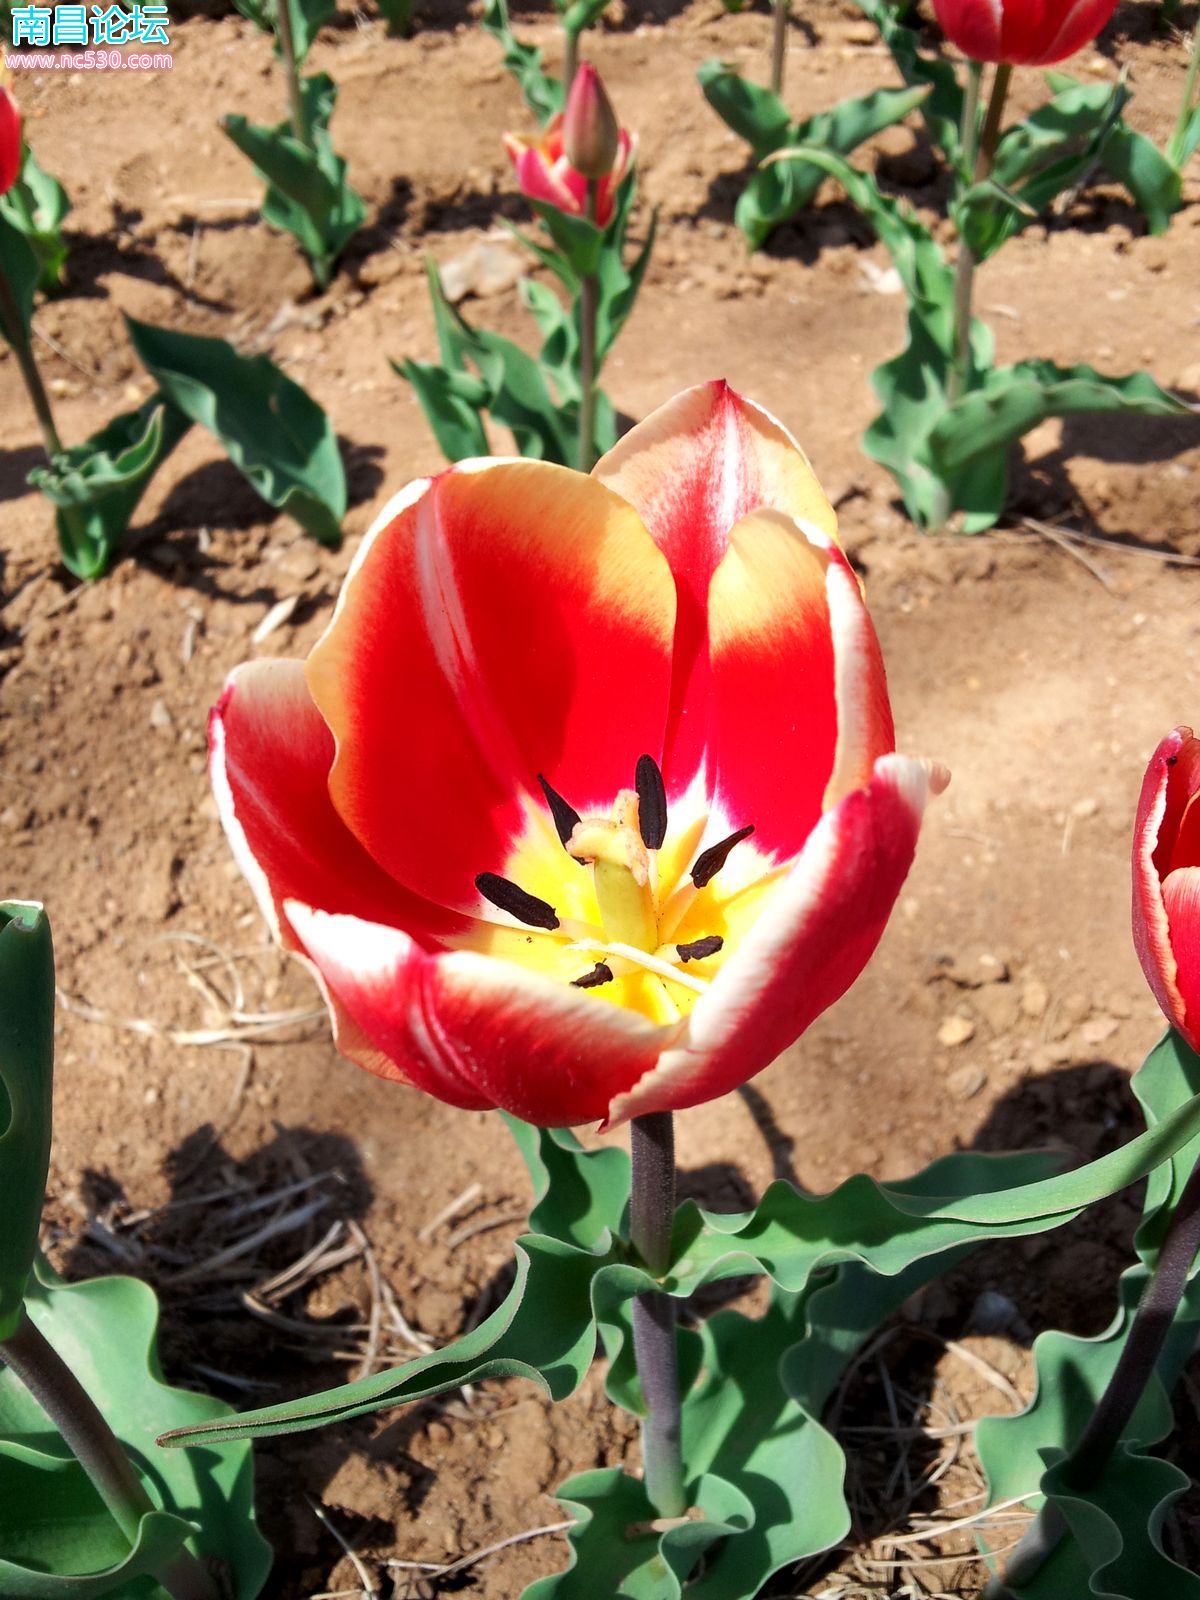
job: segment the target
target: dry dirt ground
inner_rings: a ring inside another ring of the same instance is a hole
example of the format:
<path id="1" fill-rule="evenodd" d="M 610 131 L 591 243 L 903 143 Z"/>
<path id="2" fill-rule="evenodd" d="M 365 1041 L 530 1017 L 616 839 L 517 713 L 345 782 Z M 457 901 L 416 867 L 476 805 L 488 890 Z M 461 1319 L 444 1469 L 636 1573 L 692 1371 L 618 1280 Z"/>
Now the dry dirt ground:
<path id="1" fill-rule="evenodd" d="M 236 15 L 176 23 L 171 72 L 23 75 L 18 86 L 38 156 L 73 196 L 69 287 L 37 312 L 38 348 L 67 440 L 78 440 L 149 391 L 122 335 L 121 312 L 267 349 L 324 404 L 343 440 L 354 500 L 341 553 L 323 551 L 262 504 L 198 429 L 155 480 L 127 555 L 105 581 L 80 589 L 56 565 L 48 506 L 24 486 L 38 440 L 11 358 L 1 360 L 0 828 L 6 894 L 45 899 L 55 924 L 62 998 L 48 1246 L 71 1274 L 131 1269 L 160 1286 L 168 1372 L 243 1404 L 295 1394 L 459 1333 L 496 1303 L 528 1192 L 500 1119 L 461 1113 L 361 1074 L 335 1057 L 309 981 L 272 952 L 217 825 L 204 774 L 204 718 L 231 666 L 255 653 L 302 654 L 320 634 L 355 546 L 386 495 L 439 460 L 412 394 L 383 359 L 434 351 L 421 258 L 450 262 L 505 218 L 524 218 L 498 137 L 529 119 L 465 2 L 429 0 L 416 37 L 389 41 L 375 18 L 341 15 L 311 57 L 342 89 L 333 131 L 371 215 L 329 292 L 315 296 L 292 243 L 258 221 L 258 182 L 215 123 L 228 110 L 276 121 L 285 102 L 268 43 Z M 1170 725 L 1197 716 L 1200 421 L 1051 423 L 1029 438 L 1007 526 L 973 541 L 915 536 L 856 440 L 874 411 L 866 374 L 902 343 L 903 303 L 876 288 L 885 257 L 834 188 L 751 260 L 730 220 L 745 154 L 701 100 L 693 70 L 717 53 L 762 76 L 769 39 L 763 6 L 730 17 L 713 1 L 620 0 L 587 45 L 639 139 L 643 200 L 661 207 L 661 239 L 642 298 L 605 380 L 622 413 L 637 418 L 687 383 L 722 374 L 793 427 L 837 505 L 883 640 L 902 750 L 942 758 L 953 770 L 877 958 L 852 992 L 743 1094 L 677 1119 L 683 1190 L 740 1209 L 777 1173 L 823 1190 L 857 1169 L 892 1177 L 958 1146 L 1001 1148 L 1058 1141 L 1090 1158 L 1136 1128 L 1127 1081 L 1161 1026 L 1130 947 L 1128 846 L 1134 802 L 1147 754 Z M 351 1543 L 385 1594 L 471 1592 L 504 1600 L 564 1560 L 552 1534 L 516 1544 L 447 1579 L 385 1561 L 445 1563 L 562 1518 L 550 1492 L 572 1470 L 638 1458 L 633 1428 L 610 1416 L 596 1380 L 555 1413 L 516 1384 L 260 1449 L 260 1515 L 279 1556 L 268 1593 L 291 1600 L 361 1587 L 340 1541 Z M 909 1309 L 842 1399 L 859 1523 L 848 1547 L 775 1584 L 775 1595 L 977 1594 L 969 1533 L 914 1545 L 891 1537 L 981 1504 L 968 1438 L 913 1443 L 879 1425 L 1010 1409 L 1029 1384 L 1028 1340 L 1045 1325 L 1100 1329 L 1130 1245 L 1132 1198 L 1066 1231 L 980 1256 Z M 979 298 L 1005 359 L 1034 354 L 1122 371 L 1147 366 L 1162 382 L 1200 391 L 1200 188 L 1193 169 L 1184 210 L 1157 240 L 1115 190 L 1096 188 L 1048 227 L 1032 227 L 980 273 Z M 787 98 L 798 115 L 894 78 L 851 5 L 805 0 L 792 27 Z M 1134 123 L 1161 140 L 1170 128 L 1186 53 L 1182 34 L 1156 34 L 1154 6 L 1126 1 L 1080 70 L 1105 77 L 1131 66 Z M 906 128 L 892 131 L 857 157 L 925 208 L 945 198 L 929 150 Z M 477 321 L 529 339 L 513 288 L 466 304 Z M 549 4 L 515 11 L 519 30 L 556 51 Z M 1195 1555 L 1200 1502 L 1183 1503 L 1171 1535 Z M 277 1231 L 230 1263 L 210 1259 L 267 1220 Z M 1200 1438 L 1191 1389 L 1179 1396 L 1183 1456 Z M 277 601 L 296 601 L 288 619 L 257 644 L 254 632 Z M 1026 517 L 1110 542 L 1081 545 L 1030 529 Z M 1043 91 L 1033 72 L 1018 73 L 1017 102 L 1030 107 Z M 263 1284 L 313 1251 L 282 1287 Z"/>

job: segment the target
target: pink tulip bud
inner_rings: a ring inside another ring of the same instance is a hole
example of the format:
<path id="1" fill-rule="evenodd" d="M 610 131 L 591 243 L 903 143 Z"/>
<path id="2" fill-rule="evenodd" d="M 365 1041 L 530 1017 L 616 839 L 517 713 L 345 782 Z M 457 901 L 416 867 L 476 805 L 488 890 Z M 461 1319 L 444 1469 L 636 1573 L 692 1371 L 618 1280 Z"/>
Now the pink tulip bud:
<path id="1" fill-rule="evenodd" d="M 1135 824 L 1133 854 L 1133 934 L 1135 947 L 1149 984 L 1167 1018 L 1195 1050 L 1200 1048 L 1200 804 L 1200 742 L 1186 725 L 1170 732 L 1154 753 L 1144 779 Z"/>
<path id="2" fill-rule="evenodd" d="M 609 175 L 617 158 L 619 143 L 619 127 L 613 107 L 597 71 L 590 63 L 583 63 L 576 72 L 566 104 L 562 131 L 564 151 L 571 166 L 589 180 L 597 181 Z"/>
<path id="3" fill-rule="evenodd" d="M 21 118 L 16 104 L 6 87 L 0 84 L 0 195 L 6 193 L 16 181 L 22 164 Z"/>

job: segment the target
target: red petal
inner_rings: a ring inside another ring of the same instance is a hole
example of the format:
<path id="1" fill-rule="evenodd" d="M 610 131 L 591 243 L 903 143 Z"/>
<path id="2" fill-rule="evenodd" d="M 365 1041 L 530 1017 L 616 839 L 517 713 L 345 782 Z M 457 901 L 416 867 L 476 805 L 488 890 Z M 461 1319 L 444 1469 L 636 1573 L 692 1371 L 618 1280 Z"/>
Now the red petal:
<path id="1" fill-rule="evenodd" d="M 540 1126 L 570 1126 L 602 1119 L 611 1100 L 651 1070 L 663 1045 L 677 1032 L 529 972 L 512 963 L 470 953 L 428 956 L 401 934 L 349 918 L 325 916 L 289 904 L 290 916 L 331 998 L 349 1020 L 338 1047 L 357 1046 L 361 1064 L 403 1079 L 450 1103 L 475 1108 L 497 1106 Z"/>
<path id="2" fill-rule="evenodd" d="M 705 638 L 709 583 L 727 549 L 729 531 L 749 512 L 765 506 L 809 522 L 833 538 L 837 521 L 798 445 L 777 421 L 717 380 L 683 392 L 628 433 L 595 467 L 594 475 L 635 506 L 672 568 L 679 594 L 672 703 L 665 766 L 671 795 L 685 790 L 703 759 L 709 670 Z"/>
<path id="3" fill-rule="evenodd" d="M 940 26 L 949 39 L 972 60 L 979 62 L 996 62 L 1003 59 L 1000 30 L 1001 18 L 1001 0 L 988 0 L 988 4 L 975 0 L 934 0 L 934 9 Z"/>
<path id="4" fill-rule="evenodd" d="M 1003 9 L 1001 58 L 1014 64 L 1051 65 L 1075 53 L 1094 38 L 1106 24 L 1115 9 L 1116 0 L 1076 0 L 1072 3 L 1054 0 L 1034 6 L 1027 0 L 1008 0 Z"/>
<path id="5" fill-rule="evenodd" d="M 1146 979 L 1165 1015 L 1195 1047 L 1200 1048 L 1200 1032 L 1188 1026 L 1174 944 L 1174 924 L 1169 922 L 1162 879 L 1174 864 L 1172 858 L 1189 797 L 1197 789 L 1200 742 L 1192 738 L 1191 728 L 1179 727 L 1164 738 L 1151 759 L 1143 781 L 1135 821 L 1132 864 L 1133 888 L 1132 913 L 1133 941 Z M 1181 858 L 1176 865 L 1181 869 L 1193 864 Z"/>
<path id="6" fill-rule="evenodd" d="M 459 930 L 464 921 L 422 901 L 388 877 L 346 827 L 329 798 L 328 777 L 334 756 L 333 738 L 309 696 L 301 662 L 263 659 L 235 670 L 210 720 L 210 772 L 219 813 L 235 855 L 277 937 L 290 949 L 296 946 L 281 910 L 284 900 L 298 898 L 315 907 L 401 924 L 425 938 Z"/>
<path id="7" fill-rule="evenodd" d="M 1182 1009 L 1181 1020 L 1172 1019 L 1194 1049 L 1200 1049 L 1200 866 L 1187 866 L 1171 871 L 1162 883 L 1162 899 L 1169 930 L 1170 943 L 1175 965 L 1174 986 L 1180 998 Z"/>
<path id="8" fill-rule="evenodd" d="M 609 1124 L 654 1111 L 683 1108 L 716 1098 L 751 1078 L 798 1038 L 815 1019 L 847 990 L 873 953 L 911 863 L 926 799 L 949 781 L 943 769 L 890 754 L 879 761 L 869 786 L 853 793 L 821 818 L 800 856 L 745 939 L 720 970 L 710 991 L 695 1004 L 679 1044 L 666 1050 L 657 1069 L 611 1106 Z"/>
<path id="9" fill-rule="evenodd" d="M 7 193 L 19 176 L 23 159 L 22 150 L 21 119 L 19 110 L 13 98 L 6 88 L 0 85 L 0 195 Z"/>
<path id="10" fill-rule="evenodd" d="M 393 876 L 434 901 L 472 911 L 479 905 L 474 879 L 482 871 L 502 872 L 512 841 L 524 825 L 523 797 L 530 794 L 544 810 L 538 772 L 578 809 L 608 807 L 620 788 L 629 785 L 638 755 L 660 752 L 669 688 L 674 595 L 670 573 L 634 511 L 590 478 L 544 462 L 463 465 L 443 475 L 419 498 L 385 514 L 358 554 L 329 629 L 307 663 L 309 689 L 338 742 L 330 793 L 352 831 Z"/>
<path id="11" fill-rule="evenodd" d="M 709 593 L 711 700 L 708 751 L 724 827 L 755 826 L 755 846 L 782 862 L 798 854 L 823 810 L 869 781 L 876 759 L 893 748 L 893 731 L 881 658 L 856 578 L 837 547 L 807 534 L 783 513 L 759 511 L 741 520 L 729 534 L 729 549 L 714 574 Z"/>

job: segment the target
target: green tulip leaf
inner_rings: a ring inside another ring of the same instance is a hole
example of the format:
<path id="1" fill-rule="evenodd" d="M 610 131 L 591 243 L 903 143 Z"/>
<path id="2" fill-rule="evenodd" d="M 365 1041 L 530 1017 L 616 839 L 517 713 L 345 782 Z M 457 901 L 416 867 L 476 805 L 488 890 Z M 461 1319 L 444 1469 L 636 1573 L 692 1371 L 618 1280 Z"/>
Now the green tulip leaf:
<path id="1" fill-rule="evenodd" d="M 1199 1600 L 1200 1580 L 1166 1556 L 1160 1537 L 1169 1506 L 1189 1487 L 1181 1471 L 1147 1453 L 1172 1431 L 1170 1394 L 1200 1337 L 1200 1278 L 1194 1271 L 1152 1375 L 1115 1452 L 1098 1482 L 1084 1491 L 1073 1485 L 1065 1468 L 1068 1452 L 1082 1434 L 1120 1358 L 1165 1230 L 1200 1152 L 1200 1139 L 1193 1137 L 1151 1172 L 1135 1246 L 1141 1261 L 1121 1277 L 1117 1316 L 1103 1333 L 1090 1339 L 1052 1330 L 1035 1340 L 1036 1390 L 1030 1405 L 1017 1416 L 986 1418 L 976 1428 L 976 1445 L 988 1482 L 990 1504 L 1023 1496 L 1039 1507 L 1038 1532 L 1044 1542 L 1045 1559 L 1024 1577 L 1018 1565 L 1008 1585 L 1020 1600 L 1054 1600 L 1063 1595 L 1121 1600 L 1142 1600 L 1151 1591 L 1167 1600 Z M 1169 1031 L 1134 1077 L 1133 1087 L 1151 1130 L 1160 1130 L 1194 1103 L 1200 1092 L 1200 1059 L 1178 1035 Z"/>
<path id="2" fill-rule="evenodd" d="M 53 1032 L 55 996 L 53 947 L 49 922 L 40 904 L 0 901 L 0 1217 L 0 1340 L 11 1336 L 19 1321 L 28 1277 L 35 1256 L 49 1162 L 52 1125 Z"/>
<path id="3" fill-rule="evenodd" d="M 485 0 L 480 19 L 483 27 L 502 47 L 504 68 L 514 77 L 527 105 L 541 126 L 545 126 L 564 106 L 565 94 L 560 80 L 547 74 L 542 65 L 542 52 L 540 48 L 520 43 L 512 32 L 506 0 Z"/>
<path id="4" fill-rule="evenodd" d="M 143 1518 L 136 1547 L 131 1550 L 60 1435 L 12 1371 L 0 1368 L 0 1551 L 0 1593 L 15 1600 L 65 1600 L 74 1595 L 119 1594 L 123 1600 L 166 1600 L 160 1587 L 146 1574 L 186 1542 L 193 1553 L 225 1574 L 231 1600 L 254 1600 L 272 1564 L 269 1550 L 254 1522 L 252 1461 L 246 1443 L 220 1453 L 206 1449 L 184 1455 L 164 1454 L 155 1445 L 155 1426 L 215 1423 L 230 1413 L 220 1401 L 163 1384 L 155 1347 L 157 1304 L 150 1287 L 134 1279 L 115 1277 L 67 1285 L 39 1261 L 25 1298 L 28 1316 L 84 1386 L 124 1446 L 157 1510 Z"/>
<path id="5" fill-rule="evenodd" d="M 34 299 L 38 284 L 40 270 L 38 257 L 26 235 L 17 227 L 6 213 L 0 210 L 0 271 L 5 277 L 22 324 L 26 340 L 32 337 L 32 318 Z M 14 330 L 9 329 L 6 312 L 0 311 L 0 331 L 11 347 Z"/>
<path id="6" fill-rule="evenodd" d="M 871 136 L 902 119 L 922 104 L 929 92 L 927 85 L 880 90 L 844 101 L 795 125 L 790 122 L 785 106 L 774 94 L 746 81 L 724 62 L 708 61 L 696 73 L 706 98 L 726 123 L 749 143 L 758 165 L 736 205 L 734 218 L 752 250 L 760 248 L 776 228 L 811 202 L 828 170 L 796 156 L 782 163 L 765 159 L 784 149 L 812 145 L 837 155 L 850 153 Z"/>
<path id="7" fill-rule="evenodd" d="M 441 370 L 410 362 L 391 365 L 398 374 L 411 382 L 440 445 L 452 461 L 486 452 L 487 441 L 481 414 L 485 412 L 512 432 L 520 455 L 565 464 L 573 461 L 577 405 L 551 394 L 539 362 L 509 339 L 471 326 L 446 297 L 436 265 L 430 260 L 427 267 L 442 366 Z M 477 376 L 470 371 L 468 361 L 477 369 Z"/>
<path id="8" fill-rule="evenodd" d="M 267 187 L 262 210 L 264 221 L 294 235 L 310 260 L 315 281 L 320 288 L 327 287 L 340 254 L 366 218 L 365 202 L 347 181 L 347 164 L 334 150 L 328 128 L 336 98 L 336 87 L 326 74 L 317 74 L 301 81 L 301 94 L 307 141 L 298 140 L 290 120 L 270 127 L 252 124 L 241 114 L 227 115 L 220 125 L 232 141 L 252 162 Z"/>
<path id="9" fill-rule="evenodd" d="M 630 1183 L 630 1158 L 624 1150 L 610 1147 L 587 1151 L 569 1129 L 540 1129 L 502 1112 L 531 1177 L 535 1201 L 528 1220 L 533 1231 L 585 1249 L 603 1234 L 621 1236 Z"/>
<path id="10" fill-rule="evenodd" d="M 164 329 L 125 318 L 134 350 L 169 402 L 189 420 L 211 430 L 233 462 L 266 501 L 289 514 L 322 544 L 337 548 L 347 503 L 345 474 L 335 434 L 324 410 L 266 356 L 242 357 L 226 341 Z"/>
<path id="11" fill-rule="evenodd" d="M 958 165 L 961 154 L 960 133 L 962 122 L 963 94 L 954 65 L 946 59 L 924 57 L 918 50 L 919 33 L 899 19 L 902 11 L 890 0 L 856 0 L 859 7 L 876 26 L 905 84 L 911 87 L 925 87 L 929 92 L 920 109 L 934 141 L 953 165 Z"/>
<path id="12" fill-rule="evenodd" d="M 54 503 L 60 551 L 68 571 L 88 582 L 106 573 L 125 537 L 132 516 L 151 477 L 191 426 L 189 419 L 160 394 L 155 394 L 136 410 L 120 415 L 82 444 L 67 448 L 50 467 L 32 468 L 27 479 Z"/>
<path id="13" fill-rule="evenodd" d="M 596 1336 L 589 1294 L 597 1269 L 613 1259 L 613 1246 L 604 1238 L 594 1253 L 539 1235 L 528 1235 L 516 1242 L 516 1278 L 508 1297 L 480 1326 L 445 1348 L 398 1367 L 316 1395 L 196 1426 L 169 1429 L 159 1441 L 166 1445 L 186 1445 L 248 1437 L 269 1437 L 310 1429 L 451 1390 L 490 1377 L 524 1377 L 558 1400 L 578 1388 L 594 1356 Z"/>
<path id="14" fill-rule="evenodd" d="M 555 0 L 562 18 L 562 25 L 565 32 L 575 37 L 594 24 L 604 12 L 611 0 L 572 0 L 564 5 L 561 0 Z"/>
<path id="15" fill-rule="evenodd" d="M 1065 369 L 1048 361 L 1033 359 L 991 372 L 980 389 L 970 392 L 947 408 L 929 432 L 928 455 L 935 472 L 949 479 L 978 457 L 997 455 L 1046 418 L 1086 412 L 1120 412 L 1151 416 L 1186 415 L 1194 409 L 1164 390 L 1145 372 L 1117 378 L 1101 374 L 1085 364 Z"/>
<path id="16" fill-rule="evenodd" d="M 566 212 L 549 202 L 530 200 L 529 204 L 542 220 L 556 247 L 566 259 L 574 273 L 580 278 L 598 272 L 604 241 L 604 231 L 584 216 Z"/>
<path id="17" fill-rule="evenodd" d="M 1101 154 L 1102 164 L 1111 176 L 1126 187 L 1146 219 L 1152 234 L 1163 234 L 1169 226 L 1171 219 L 1182 203 L 1182 166 L 1200 138 L 1200 112 L 1193 117 L 1194 128 L 1191 147 L 1177 164 L 1172 161 L 1170 144 L 1166 155 L 1145 135 L 1131 128 L 1122 118 L 1107 136 Z"/>
<path id="18" fill-rule="evenodd" d="M 1166 156 L 1177 172 L 1181 172 L 1184 165 L 1200 145 L 1200 102 L 1192 106 L 1187 116 L 1182 119 L 1168 142 Z"/>
<path id="19" fill-rule="evenodd" d="M 38 264 L 38 287 L 45 293 L 51 293 L 61 287 L 68 250 L 62 234 L 62 225 L 72 206 L 61 184 L 39 166 L 27 143 L 23 149 L 22 165 L 17 181 L 0 200 L 0 214 L 22 234 L 32 249 Z"/>

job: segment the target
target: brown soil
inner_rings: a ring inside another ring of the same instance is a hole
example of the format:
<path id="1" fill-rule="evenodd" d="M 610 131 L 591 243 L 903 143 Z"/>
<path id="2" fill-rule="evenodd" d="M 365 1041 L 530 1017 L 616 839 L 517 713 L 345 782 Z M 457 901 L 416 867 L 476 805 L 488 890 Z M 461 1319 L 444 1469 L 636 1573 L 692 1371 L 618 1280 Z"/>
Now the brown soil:
<path id="1" fill-rule="evenodd" d="M 504 218 L 523 218 L 498 133 L 528 123 L 495 49 L 456 0 L 433 0 L 414 40 L 389 41 L 372 18 L 325 30 L 311 60 L 340 84 L 335 136 L 371 212 L 330 292 L 314 297 L 293 244 L 257 221 L 258 181 L 215 124 L 222 111 L 281 117 L 282 87 L 267 42 L 236 16 L 177 24 L 172 72 L 23 75 L 18 86 L 39 158 L 72 192 L 71 284 L 38 312 L 39 352 L 67 440 L 80 439 L 150 390 L 122 335 L 121 312 L 267 349 L 327 407 L 344 441 L 354 500 L 341 553 L 325 553 L 261 504 L 204 433 L 193 431 L 151 489 L 129 553 L 107 580 L 82 590 L 56 566 L 47 504 L 23 485 L 38 442 L 11 358 L 0 361 L 4 517 L 0 807 L 7 894 L 45 899 L 54 921 L 63 996 L 48 1244 L 69 1272 L 140 1271 L 163 1290 L 168 1370 L 244 1405 L 324 1386 L 361 1365 L 376 1271 L 411 1328 L 436 1343 L 475 1323 L 503 1290 L 526 1179 L 498 1117 L 463 1114 L 363 1075 L 335 1058 L 308 979 L 273 952 L 218 828 L 204 775 L 204 719 L 230 667 L 254 653 L 301 655 L 319 635 L 358 540 L 386 495 L 439 461 L 414 399 L 383 359 L 434 352 L 421 256 L 448 262 Z M 636 418 L 688 383 L 722 374 L 796 430 L 839 511 L 884 643 L 902 750 L 944 758 L 954 771 L 877 958 L 851 994 L 742 1094 L 677 1119 L 684 1189 L 719 1207 L 742 1208 L 778 1173 L 822 1190 L 856 1169 L 894 1177 L 954 1147 L 1062 1143 L 1090 1157 L 1136 1127 L 1126 1079 L 1161 1027 L 1130 947 L 1128 845 L 1134 802 L 1147 754 L 1171 724 L 1195 716 L 1200 576 L 1165 555 L 1200 555 L 1200 421 L 1051 423 L 1029 438 L 1009 528 L 974 542 L 916 537 L 856 441 L 874 411 L 866 374 L 902 343 L 903 302 L 871 286 L 887 259 L 834 188 L 752 260 L 730 222 L 745 152 L 702 102 L 693 69 L 715 53 L 762 74 L 769 30 L 762 8 L 730 17 L 712 0 L 620 0 L 589 44 L 627 121 L 638 127 L 644 199 L 661 206 L 662 238 L 638 309 L 606 377 L 621 412 Z M 516 1384 L 261 1448 L 259 1503 L 279 1560 L 268 1593 L 289 1599 L 359 1587 L 338 1535 L 400 1596 L 466 1589 L 501 1600 L 563 1561 L 553 1537 L 516 1544 L 445 1584 L 383 1561 L 443 1562 L 561 1518 L 550 1492 L 571 1470 L 638 1459 L 633 1427 L 610 1413 L 595 1374 L 579 1397 L 554 1411 Z M 1153 240 L 1118 192 L 1100 187 L 1047 227 L 1032 227 L 982 271 L 978 298 L 1005 359 L 1036 353 L 1200 389 L 1199 185 L 1167 236 Z M 959 1418 L 1012 1406 L 1003 1379 L 1028 1392 L 1028 1336 L 1050 1323 L 1094 1331 L 1107 1321 L 1134 1214 L 1127 1199 L 1063 1233 L 985 1254 L 923 1297 L 845 1395 L 846 1425 L 887 1421 L 885 1373 L 906 1420 L 930 1393 Z M 913 1569 L 914 1550 L 878 1541 L 939 1506 L 980 1504 L 968 1440 L 937 1488 L 905 1498 L 896 1438 L 857 1451 L 858 1542 L 776 1586 L 787 1593 L 979 1592 L 969 1535 L 928 1548 L 944 1564 Z M 810 0 L 793 26 L 788 97 L 798 114 L 893 79 L 853 6 Z M 1132 69 L 1134 122 L 1161 141 L 1174 117 L 1185 45 L 1154 35 L 1155 6 L 1124 4 L 1083 74 Z M 273 1303 L 285 1316 L 341 1332 L 267 1328 L 238 1299 L 322 1238 L 332 1222 L 357 1254 Z M 332 1172 L 261 1218 L 325 1197 L 325 1208 L 224 1269 L 204 1261 L 250 1226 L 245 1201 Z M 940 201 L 931 160 L 912 132 L 892 130 L 861 156 L 921 205 Z M 467 306 L 480 323 L 529 339 L 512 289 Z M 240 982 L 243 1013 L 300 1011 L 301 1020 L 246 1036 L 228 1016 Z M 1024 515 L 1118 542 L 1068 548 L 1020 522 Z M 1002 1333 L 977 1331 L 983 1290 L 1013 1302 Z M 548 5 L 517 12 L 524 34 L 556 50 Z M 263 643 L 251 639 L 270 607 L 296 596 L 296 609 Z M 1031 106 L 1043 91 L 1034 72 L 1018 74 L 1017 101 Z M 940 1343 L 949 1337 L 990 1362 L 999 1379 Z M 412 1347 L 388 1331 L 377 1353 L 400 1360 Z M 1172 1535 L 1197 1548 L 1186 1506 Z M 938 1454 L 908 1462 L 916 1483 Z"/>

